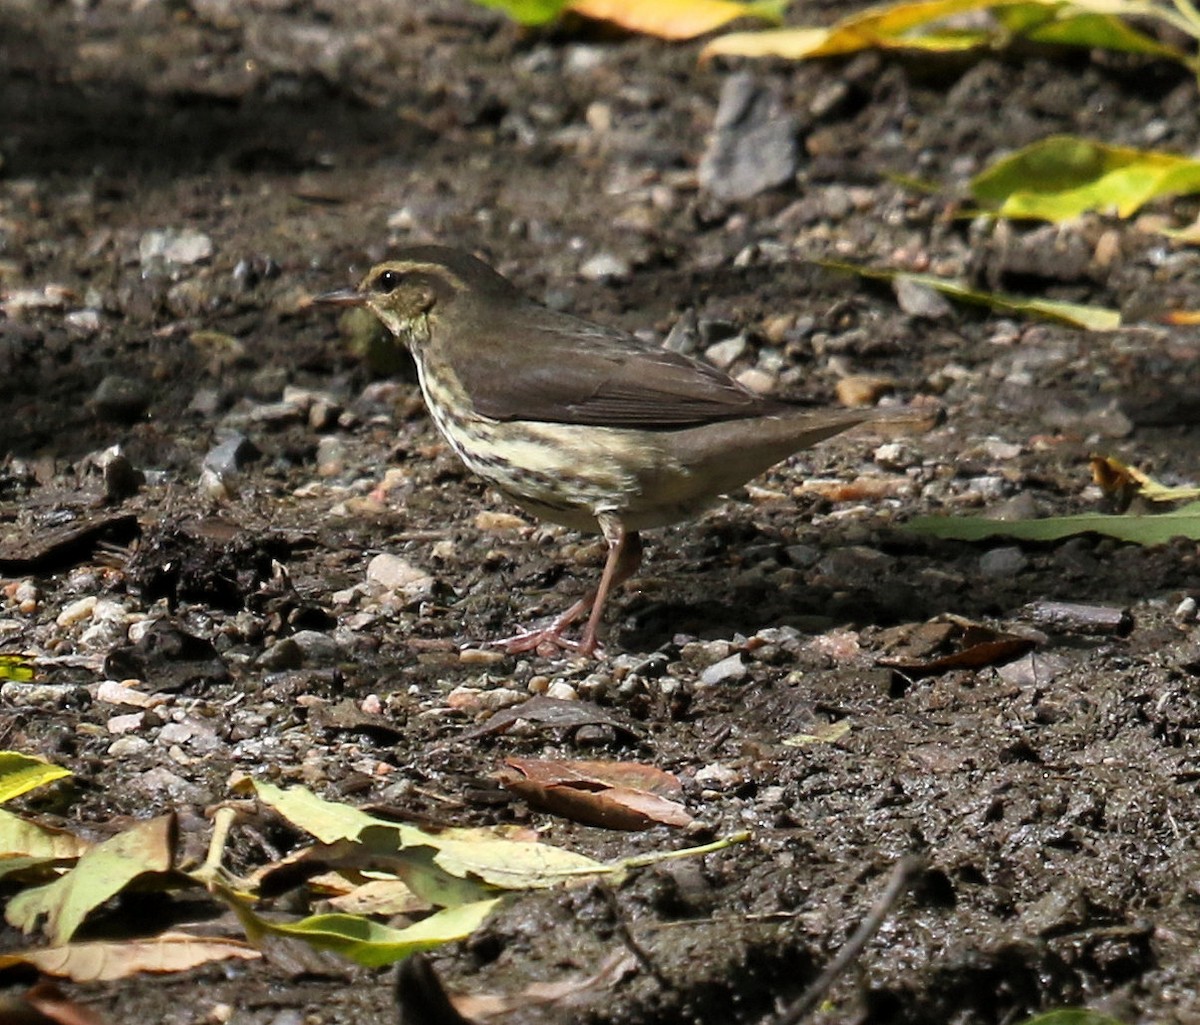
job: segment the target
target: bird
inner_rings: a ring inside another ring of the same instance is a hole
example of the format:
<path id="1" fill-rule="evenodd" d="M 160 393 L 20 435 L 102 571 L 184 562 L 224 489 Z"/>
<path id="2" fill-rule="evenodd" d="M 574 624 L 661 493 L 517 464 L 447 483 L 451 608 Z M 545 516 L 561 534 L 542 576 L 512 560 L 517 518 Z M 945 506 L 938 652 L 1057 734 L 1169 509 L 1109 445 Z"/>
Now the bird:
<path id="1" fill-rule="evenodd" d="M 716 366 L 635 336 L 535 302 L 485 262 L 464 251 L 438 244 L 406 248 L 370 269 L 356 287 L 315 295 L 312 301 L 329 307 L 365 307 L 411 352 L 424 402 L 438 431 L 467 467 L 533 517 L 604 537 L 608 553 L 598 583 L 549 624 L 498 641 L 509 653 L 569 651 L 595 657 L 604 607 L 609 594 L 637 571 L 642 558 L 641 532 L 694 518 L 718 499 L 794 453 L 864 422 L 929 425 L 928 409 L 888 408 L 815 409 L 749 390 Z M 581 618 L 585 621 L 578 642 L 566 635 Z"/>

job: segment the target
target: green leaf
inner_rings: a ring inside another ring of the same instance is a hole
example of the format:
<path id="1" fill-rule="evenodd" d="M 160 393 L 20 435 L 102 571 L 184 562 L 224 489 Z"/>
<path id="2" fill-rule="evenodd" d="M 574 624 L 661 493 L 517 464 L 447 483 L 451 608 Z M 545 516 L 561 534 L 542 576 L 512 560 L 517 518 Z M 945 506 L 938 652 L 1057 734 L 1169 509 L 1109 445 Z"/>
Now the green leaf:
<path id="1" fill-rule="evenodd" d="M 483 6 L 501 11 L 520 24 L 534 26 L 548 23 L 556 18 L 567 5 L 570 0 L 475 0 Z"/>
<path id="2" fill-rule="evenodd" d="M 1128 217 L 1150 200 L 1167 195 L 1200 192 L 1200 162 L 1171 153 L 1112 146 L 1079 137 L 1064 135 L 1049 137 L 1002 158 L 972 180 L 970 189 L 978 200 L 994 207 L 1001 216 L 1059 221 L 1075 217 L 1087 211 L 1115 209 L 1120 217 Z"/>
<path id="3" fill-rule="evenodd" d="M 71 775 L 69 770 L 37 758 L 14 751 L 0 751 L 0 803 L 4 803 L 24 793 L 54 781 Z"/>
<path id="4" fill-rule="evenodd" d="M 997 6 L 993 12 L 998 21 L 1013 34 L 1038 43 L 1076 46 L 1142 54 L 1188 63 L 1188 55 L 1141 32 L 1110 12 L 1088 11 L 1083 4 L 1033 1 Z"/>
<path id="5" fill-rule="evenodd" d="M 1009 537 L 1027 541 L 1047 542 L 1078 535 L 1094 533 L 1141 545 L 1163 544 L 1177 537 L 1200 540 L 1200 502 L 1194 502 L 1173 511 L 1155 515 L 1082 514 L 1029 520 L 995 520 L 982 517 L 920 517 L 908 522 L 901 529 L 917 534 L 955 540 L 977 541 L 1000 537 Z"/>
<path id="6" fill-rule="evenodd" d="M 10 900 L 4 915 L 8 922 L 26 932 L 32 931 L 43 916 L 47 918 L 45 931 L 54 946 L 68 941 L 89 912 L 122 890 L 137 877 L 147 873 L 165 873 L 172 867 L 175 820 L 172 814 L 144 822 L 90 849 L 83 854 L 74 868 L 52 883 L 22 892 Z"/>
<path id="7" fill-rule="evenodd" d="M 1103 307 L 1042 299 L 1030 299 L 999 293 L 993 293 L 972 289 L 958 282 L 929 275 L 895 270 L 869 268 L 843 261 L 815 260 L 818 265 L 873 280 L 891 281 L 905 279 L 934 290 L 951 298 L 974 305 L 980 305 L 1005 313 L 1022 314 L 1087 330 L 1105 331 L 1117 329 L 1121 323 L 1120 312 Z"/>
<path id="8" fill-rule="evenodd" d="M 477 884 L 506 889 L 545 888 L 570 878 L 610 871 L 604 864 L 562 848 L 536 842 L 512 840 L 495 831 L 447 829 L 436 833 L 379 819 L 351 807 L 324 800 L 298 786 L 285 791 L 268 783 L 254 782 L 254 788 L 260 799 L 298 826 L 327 843 L 350 839 L 363 845 L 373 858 L 395 862 L 395 870 L 417 893 L 434 903 L 478 896 Z M 465 880 L 470 885 L 465 890 L 454 880 Z"/>
<path id="9" fill-rule="evenodd" d="M 32 657 L 17 653 L 2 653 L 0 657 L 0 680 L 6 679 L 20 681 L 29 681 L 34 679 L 35 675 L 34 661 Z"/>
<path id="10" fill-rule="evenodd" d="M 335 952 L 367 967 L 381 967 L 403 959 L 413 953 L 468 937 L 501 902 L 502 898 L 493 898 L 442 910 L 408 927 L 396 929 L 357 915 L 343 914 L 316 915 L 289 923 L 270 920 L 256 914 L 243 902 L 229 899 L 228 893 L 223 893 L 239 917 L 251 942 L 259 945 L 266 934 L 302 940 L 316 948 Z"/>
<path id="11" fill-rule="evenodd" d="M 1022 1025 L 1125 1025 L 1120 1020 L 1101 1013 L 1085 1009 L 1062 1009 L 1038 1015 L 1025 1021 Z"/>

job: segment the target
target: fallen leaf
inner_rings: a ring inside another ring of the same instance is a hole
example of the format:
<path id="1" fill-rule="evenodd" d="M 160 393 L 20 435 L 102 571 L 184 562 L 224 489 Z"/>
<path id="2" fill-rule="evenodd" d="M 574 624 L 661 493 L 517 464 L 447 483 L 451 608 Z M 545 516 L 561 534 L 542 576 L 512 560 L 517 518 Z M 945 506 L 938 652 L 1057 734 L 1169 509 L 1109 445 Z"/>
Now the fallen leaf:
<path id="1" fill-rule="evenodd" d="M 1200 499 L 1200 486 L 1169 486 L 1161 483 L 1138 469 L 1129 466 L 1110 456 L 1094 455 L 1089 459 L 1093 480 L 1107 496 L 1114 500 L 1119 509 L 1125 509 L 1135 497 L 1152 502 L 1170 502 Z"/>
<path id="2" fill-rule="evenodd" d="M 488 1019 L 508 1014 L 521 1008 L 552 1006 L 571 1006 L 584 994 L 602 987 L 612 988 L 637 969 L 637 958 L 623 950 L 618 950 L 608 956 L 595 973 L 587 976 L 572 976 L 555 983 L 533 982 L 516 993 L 496 994 L 478 993 L 453 997 L 453 1006 L 460 1013 L 471 1019 Z"/>
<path id="3" fill-rule="evenodd" d="M 1075 136 L 1057 135 L 1039 141 L 1000 159 L 972 179 L 971 191 L 978 200 L 994 208 L 1000 216 L 1060 221 L 1075 217 L 1085 212 L 1114 210 L 1119 217 L 1128 218 L 1150 200 L 1163 196 L 1200 192 L 1200 161 L 1172 153 L 1114 146 Z"/>
<path id="4" fill-rule="evenodd" d="M 1011 537 L 1023 540 L 1047 542 L 1078 535 L 1093 533 L 1143 545 L 1163 544 L 1177 537 L 1200 541 L 1200 502 L 1194 502 L 1175 510 L 1155 515 L 1120 515 L 1092 513 L 1027 520 L 995 520 L 980 516 L 966 517 L 917 517 L 900 528 L 911 533 L 956 540 L 976 541 L 1000 537 Z"/>
<path id="5" fill-rule="evenodd" d="M 778 22 L 784 4 L 770 0 L 751 0 L 747 2 L 732 0 L 571 0 L 566 9 L 592 19 L 607 21 L 631 31 L 672 40 L 687 40 L 710 32 L 740 18 L 757 18 Z"/>
<path id="6" fill-rule="evenodd" d="M 121 891 L 136 878 L 147 873 L 164 873 L 172 868 L 175 836 L 175 815 L 169 814 L 142 823 L 87 850 L 72 869 L 51 883 L 23 891 L 9 901 L 4 915 L 9 923 L 27 933 L 35 928 L 42 917 L 46 918 L 45 931 L 52 944 L 58 946 L 67 942 L 90 911 Z"/>
<path id="7" fill-rule="evenodd" d="M 106 1025 L 107 1020 L 96 1012 L 73 1001 L 64 994 L 49 979 L 41 979 L 22 996 L 0 994 L 0 1021 L 8 1025 L 85 1025 Z"/>
<path id="8" fill-rule="evenodd" d="M 232 897 L 226 889 L 218 888 L 238 916 L 252 942 L 261 944 L 265 936 L 271 935 L 301 940 L 317 949 L 332 951 L 367 967 L 380 967 L 400 960 L 415 952 L 434 948 L 469 936 L 501 902 L 500 897 L 444 909 L 410 926 L 400 929 L 381 924 L 361 916 L 345 914 L 314 915 L 294 922 L 281 922 L 265 918 L 255 913 L 246 902 Z"/>
<path id="9" fill-rule="evenodd" d="M 877 660 L 877 665 L 901 671 L 910 678 L 922 678 L 960 669 L 978 669 L 1014 661 L 1036 647 L 1036 641 L 1031 638 L 993 630 L 977 623 L 963 630 L 956 642 L 958 649 L 942 656 L 923 658 L 907 658 L 885 657 Z"/>
<path id="10" fill-rule="evenodd" d="M 427 913 L 433 909 L 430 903 L 417 895 L 404 883 L 398 879 L 372 879 L 348 892 L 330 899 L 328 903 L 340 912 L 359 915 L 375 915 L 392 916 L 400 914 L 411 915 L 417 913 Z"/>
<path id="11" fill-rule="evenodd" d="M 905 49 L 951 52 L 972 48 L 987 43 L 993 34 L 986 30 L 964 30 L 933 33 L 916 31 L 934 23 L 960 14 L 993 7 L 996 0 L 918 0 L 914 2 L 883 4 L 843 17 L 828 27 L 791 27 L 764 31 L 731 33 L 712 40 L 701 52 L 701 61 L 717 56 L 776 57 L 794 60 L 843 55 L 870 48 Z"/>
<path id="12" fill-rule="evenodd" d="M 72 860 L 79 857 L 93 845 L 63 829 L 45 826 L 7 811 L 0 808 L 0 873 L 13 859 L 22 858 L 42 860 Z"/>
<path id="13" fill-rule="evenodd" d="M 687 826 L 693 818 L 683 806 L 670 797 L 680 795 L 681 788 L 677 778 L 651 766 L 630 762 L 573 761 L 509 758 L 498 775 L 502 785 L 523 797 L 532 805 L 546 811 L 587 824 L 626 830 L 644 829 L 656 824 Z"/>
<path id="14" fill-rule="evenodd" d="M 1122 325 L 1119 311 L 1096 306 L 1041 299 L 1030 299 L 999 293 L 992 293 L 970 288 L 958 282 L 925 274 L 916 274 L 898 270 L 874 269 L 843 261 L 815 260 L 818 265 L 873 280 L 891 281 L 904 277 L 954 299 L 974 305 L 982 305 L 1000 312 L 1024 314 L 1088 330 L 1114 330 Z"/>
<path id="15" fill-rule="evenodd" d="M 69 770 L 38 758 L 13 751 L 0 751 L 0 803 L 4 803 L 27 792 L 54 781 L 71 775 Z M 0 678 L 17 679 L 32 679 L 32 671 L 29 676 L 17 676 L 0 674 Z M 0 658 L 6 661 L 18 656 L 5 655 Z M 9 851 L 8 847 L 0 842 L 0 851 Z"/>
<path id="16" fill-rule="evenodd" d="M 210 962 L 229 959 L 252 960 L 261 957 L 260 953 L 245 941 L 229 938 L 202 937 L 173 931 L 148 939 L 70 943 L 59 946 L 0 954 L 0 970 L 18 964 L 29 964 L 46 974 L 82 982 L 112 981 L 142 972 L 166 973 L 186 970 Z"/>
<path id="17" fill-rule="evenodd" d="M 573 728 L 583 725 L 608 725 L 636 739 L 640 736 L 638 727 L 591 702 L 579 700 L 569 701 L 540 695 L 531 698 L 517 705 L 501 709 L 482 724 L 459 734 L 459 740 L 471 740 L 494 733 L 504 732 L 516 722 L 522 720 L 560 728 Z"/>
<path id="18" fill-rule="evenodd" d="M 834 743 L 851 731 L 851 723 L 848 718 L 816 727 L 808 732 L 796 734 L 783 739 L 782 744 L 786 746 L 797 747 L 821 743 Z"/>
<path id="19" fill-rule="evenodd" d="M 0 653 L 0 680 L 32 681 L 35 677 L 34 661 L 32 657 L 19 653 Z M 0 764 L 0 788 L 3 788 L 3 766 Z M 0 789 L 0 801 L 6 800 L 2 789 Z M 6 754 L 11 754 L 15 752 L 0 752 L 0 759 Z"/>

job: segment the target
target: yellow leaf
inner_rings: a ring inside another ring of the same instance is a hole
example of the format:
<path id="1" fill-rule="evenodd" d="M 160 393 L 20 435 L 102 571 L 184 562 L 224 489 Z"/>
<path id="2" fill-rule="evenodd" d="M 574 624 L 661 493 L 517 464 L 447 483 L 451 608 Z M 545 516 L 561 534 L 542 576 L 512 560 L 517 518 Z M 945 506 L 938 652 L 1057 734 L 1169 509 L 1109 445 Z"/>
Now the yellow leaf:
<path id="1" fill-rule="evenodd" d="M 701 53 L 702 60 L 717 56 L 771 56 L 794 59 L 841 55 L 873 47 L 937 49 L 955 50 L 979 44 L 988 38 L 982 33 L 944 33 L 925 39 L 912 31 L 922 26 L 960 14 L 996 6 L 996 0 L 917 0 L 917 2 L 880 5 L 840 19 L 828 28 L 803 27 L 727 34 L 710 42 Z"/>
<path id="2" fill-rule="evenodd" d="M 53 945 L 61 945 L 67 942 L 90 911 L 119 892 L 141 874 L 155 872 L 165 872 L 172 868 L 175 824 L 174 815 L 169 814 L 142 823 L 93 847 L 82 855 L 75 867 L 54 882 L 19 893 L 9 901 L 5 914 L 7 922 L 29 933 L 44 915 L 47 920 L 45 930 Z"/>
<path id="3" fill-rule="evenodd" d="M 736 2 L 732 0 L 591 0 L 573 0 L 566 9 L 590 18 L 612 22 L 628 30 L 674 40 L 690 39 L 714 30 L 738 18 L 753 17 L 777 20 L 778 5 L 756 2 Z"/>
<path id="4" fill-rule="evenodd" d="M 0 751 L 0 804 L 5 802 L 31 790 L 72 774 L 69 770 L 37 758 L 14 751 Z"/>
<path id="5" fill-rule="evenodd" d="M 1090 459 L 1090 466 L 1094 482 L 1108 495 L 1119 499 L 1124 507 L 1136 496 L 1152 502 L 1172 502 L 1199 499 L 1200 487 L 1192 486 L 1173 486 L 1165 485 L 1134 467 L 1129 466 L 1112 456 L 1093 455 Z"/>
<path id="6" fill-rule="evenodd" d="M 15 858 L 54 859 L 76 859 L 92 846 L 86 841 L 66 831 L 45 826 L 0 809 L 0 871 L 2 871 L 7 860 Z"/>

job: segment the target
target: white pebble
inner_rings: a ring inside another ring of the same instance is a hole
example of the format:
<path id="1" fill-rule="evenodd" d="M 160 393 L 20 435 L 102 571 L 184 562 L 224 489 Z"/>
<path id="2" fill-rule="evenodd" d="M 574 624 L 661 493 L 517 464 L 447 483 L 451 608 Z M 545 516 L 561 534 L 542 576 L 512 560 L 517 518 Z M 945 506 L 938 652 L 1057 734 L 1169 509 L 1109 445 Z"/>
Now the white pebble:
<path id="1" fill-rule="evenodd" d="M 71 602 L 62 609 L 56 619 L 56 625 L 62 628 L 68 628 L 91 617 L 98 600 L 96 596 L 90 595 Z"/>

